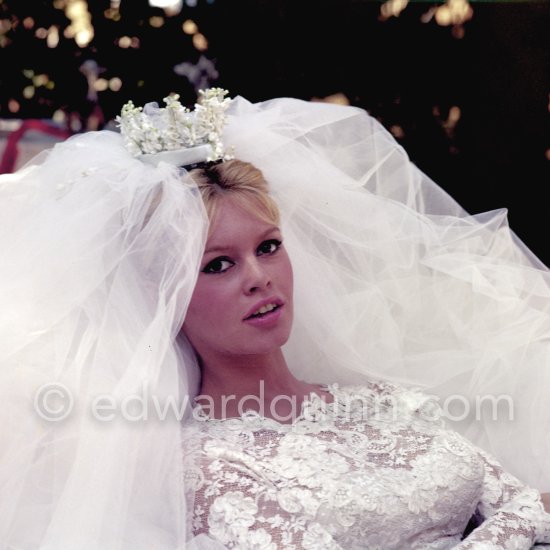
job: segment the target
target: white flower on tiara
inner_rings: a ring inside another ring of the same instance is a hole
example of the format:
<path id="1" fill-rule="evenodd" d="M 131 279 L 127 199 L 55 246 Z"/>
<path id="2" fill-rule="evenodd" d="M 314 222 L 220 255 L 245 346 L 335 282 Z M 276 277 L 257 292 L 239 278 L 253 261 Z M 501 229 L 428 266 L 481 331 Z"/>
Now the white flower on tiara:
<path id="1" fill-rule="evenodd" d="M 168 151 L 174 151 L 196 147 L 202 145 L 210 145 L 211 153 L 206 157 L 205 161 L 227 160 L 233 157 L 225 151 L 221 136 L 226 120 L 225 112 L 231 102 L 230 98 L 226 98 L 228 91 L 221 88 L 211 88 L 199 91 L 199 99 L 192 111 L 179 103 L 179 95 L 175 94 L 164 98 L 166 107 L 162 108 L 155 102 L 146 104 L 143 108 L 135 106 L 131 100 L 122 107 L 121 114 L 115 118 L 127 148 L 133 156 L 150 155 Z"/>

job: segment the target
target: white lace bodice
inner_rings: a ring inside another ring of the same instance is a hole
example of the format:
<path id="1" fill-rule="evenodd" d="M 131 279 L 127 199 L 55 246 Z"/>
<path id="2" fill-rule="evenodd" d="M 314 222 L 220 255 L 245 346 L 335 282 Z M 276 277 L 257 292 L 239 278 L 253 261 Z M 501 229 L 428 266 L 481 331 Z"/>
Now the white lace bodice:
<path id="1" fill-rule="evenodd" d="M 496 461 L 456 433 L 445 428 L 435 402 L 420 392 L 378 382 L 362 386 L 339 388 L 336 384 L 325 388 L 334 396 L 334 402 L 328 405 L 316 393 L 303 403 L 301 414 L 292 424 L 282 424 L 250 412 L 237 419 L 212 420 L 197 409 L 198 422 L 186 429 L 185 472 L 193 507 L 193 533 L 207 535 L 228 548 L 274 550 L 278 548 L 297 549 L 460 549 L 531 548 L 535 541 L 548 541 L 550 516 L 544 512 L 538 491 L 527 487 L 503 470 Z M 463 539 L 463 533 L 473 515 L 481 524 Z"/>

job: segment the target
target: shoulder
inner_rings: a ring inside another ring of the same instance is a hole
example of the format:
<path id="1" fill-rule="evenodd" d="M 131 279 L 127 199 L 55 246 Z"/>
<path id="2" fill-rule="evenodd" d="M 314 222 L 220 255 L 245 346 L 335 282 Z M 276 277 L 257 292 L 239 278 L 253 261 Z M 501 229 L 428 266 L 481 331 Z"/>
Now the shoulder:
<path id="1" fill-rule="evenodd" d="M 339 407 L 353 407 L 362 406 L 371 408 L 375 411 L 380 410 L 391 411 L 393 416 L 401 418 L 413 417 L 440 424 L 442 420 L 442 412 L 438 402 L 439 397 L 424 392 L 420 387 L 400 385 L 393 382 L 380 379 L 367 379 L 363 384 L 345 385 L 333 384 L 326 387 L 332 394 Z"/>

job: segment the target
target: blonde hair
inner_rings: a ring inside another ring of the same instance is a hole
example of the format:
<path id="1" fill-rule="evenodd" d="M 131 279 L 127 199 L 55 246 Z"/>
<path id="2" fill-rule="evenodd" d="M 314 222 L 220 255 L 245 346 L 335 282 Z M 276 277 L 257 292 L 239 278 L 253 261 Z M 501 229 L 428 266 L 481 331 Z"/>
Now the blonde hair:
<path id="1" fill-rule="evenodd" d="M 279 225 L 280 216 L 278 207 L 269 193 L 269 186 L 261 171 L 252 164 L 236 159 L 235 159 L 191 170 L 190 174 L 200 191 L 209 219 L 213 220 L 221 200 L 225 197 L 230 198 L 243 209 L 254 214 L 261 220 L 272 224 Z"/>

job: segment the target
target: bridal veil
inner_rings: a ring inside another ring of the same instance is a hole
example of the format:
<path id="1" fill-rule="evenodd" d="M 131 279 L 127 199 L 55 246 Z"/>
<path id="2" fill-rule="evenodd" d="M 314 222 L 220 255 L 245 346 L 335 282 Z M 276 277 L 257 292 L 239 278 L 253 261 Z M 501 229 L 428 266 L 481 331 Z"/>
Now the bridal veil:
<path id="1" fill-rule="evenodd" d="M 179 333 L 198 271 L 208 225 L 201 199 L 185 171 L 164 161 L 153 167 L 131 156 L 117 132 L 101 131 L 74 136 L 37 157 L 19 171 L 0 178 L 1 251 L 4 259 L 0 272 L 1 305 L 0 390 L 2 400 L 0 534 L 2 548 L 54 550 L 66 549 L 185 549 L 189 534 L 181 459 L 181 424 L 189 421 L 190 401 L 197 391 L 199 373 L 192 352 Z M 254 104 L 238 96 L 230 104 L 223 140 L 236 156 L 261 168 L 281 209 L 283 235 L 295 272 L 295 321 L 292 335 L 283 352 L 297 377 L 314 382 L 358 383 L 370 376 L 421 387 L 440 402 L 451 426 L 496 456 L 513 475 L 542 490 L 550 490 L 550 472 L 548 468 L 550 411 L 545 388 L 550 387 L 550 272 L 509 229 L 504 209 L 471 216 L 411 162 L 404 151 L 378 122 L 358 108 L 281 98 Z"/>

